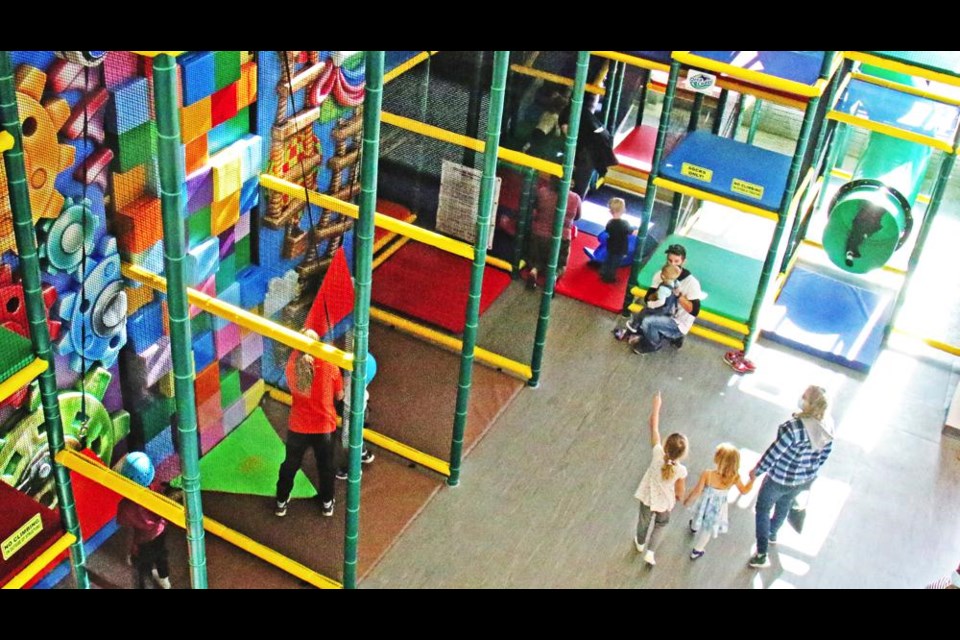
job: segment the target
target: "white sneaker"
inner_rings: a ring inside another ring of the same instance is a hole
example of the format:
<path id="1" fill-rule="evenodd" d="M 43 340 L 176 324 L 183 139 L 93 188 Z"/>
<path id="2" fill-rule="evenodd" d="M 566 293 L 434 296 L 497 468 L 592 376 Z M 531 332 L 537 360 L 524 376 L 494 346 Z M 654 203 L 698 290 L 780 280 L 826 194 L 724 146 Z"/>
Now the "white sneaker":
<path id="1" fill-rule="evenodd" d="M 644 552 L 645 546 L 644 544 L 639 542 L 638 538 L 635 537 L 634 541 L 637 551 L 642 554 Z"/>
<path id="2" fill-rule="evenodd" d="M 644 558 L 643 558 L 646 563 L 654 567 L 656 564 L 654 552 L 651 550 L 645 551 Z"/>
<path id="3" fill-rule="evenodd" d="M 161 589 L 168 590 L 172 588 L 171 583 L 169 577 L 160 578 L 156 568 L 152 569 L 152 576 L 154 581 Z"/>

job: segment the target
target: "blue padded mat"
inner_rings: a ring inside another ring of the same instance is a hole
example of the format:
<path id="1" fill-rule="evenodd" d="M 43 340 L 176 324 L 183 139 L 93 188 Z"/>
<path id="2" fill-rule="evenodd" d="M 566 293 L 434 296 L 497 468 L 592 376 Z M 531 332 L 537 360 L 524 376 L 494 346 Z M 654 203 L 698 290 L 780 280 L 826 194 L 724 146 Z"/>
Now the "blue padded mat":
<path id="1" fill-rule="evenodd" d="M 423 51 L 385 51 L 384 70 L 385 74 L 419 54 Z"/>
<path id="2" fill-rule="evenodd" d="M 818 80 L 824 53 L 820 51 L 690 51 L 690 54 L 790 81 L 812 85 Z"/>
<path id="3" fill-rule="evenodd" d="M 872 84 L 855 78 L 849 84 L 846 90 L 836 105 L 835 110 L 852 116 L 888 125 L 907 131 L 951 143 L 960 118 L 960 108 L 927 98 L 909 95 L 896 90 Z"/>
<path id="4" fill-rule="evenodd" d="M 770 340 L 859 371 L 868 371 L 879 355 L 884 331 L 892 313 L 893 294 L 882 294 L 802 268 L 798 267 L 793 270 L 774 307 L 769 312 L 762 335 Z"/>
<path id="5" fill-rule="evenodd" d="M 775 211 L 779 209 L 791 161 L 790 157 L 771 151 L 697 130 L 686 136 L 662 162 L 661 169 L 662 177 L 737 201 Z"/>

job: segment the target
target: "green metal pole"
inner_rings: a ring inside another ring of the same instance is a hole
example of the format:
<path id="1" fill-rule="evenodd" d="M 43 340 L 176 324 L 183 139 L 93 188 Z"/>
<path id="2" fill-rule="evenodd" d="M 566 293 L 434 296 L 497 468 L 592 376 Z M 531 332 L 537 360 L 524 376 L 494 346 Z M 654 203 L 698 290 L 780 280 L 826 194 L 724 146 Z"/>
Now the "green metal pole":
<path id="1" fill-rule="evenodd" d="M 944 153 L 939 173 L 917 237 L 916 242 L 908 261 L 907 271 L 896 296 L 890 321 L 885 328 L 883 342 L 885 346 L 894 327 L 905 300 L 906 294 L 926 242 L 935 216 L 945 193 L 948 181 L 956 160 L 956 155 L 952 153 Z M 960 142 L 960 132 L 957 133 L 953 145 L 955 149 Z"/>
<path id="2" fill-rule="evenodd" d="M 483 170 L 478 208 L 474 261 L 472 266 L 470 288 L 466 310 L 466 321 L 463 337 L 456 405 L 450 454 L 450 475 L 447 481 L 448 486 L 459 485 L 462 457 L 463 443 L 468 414 L 468 405 L 471 389 L 481 293 L 489 234 L 489 223 L 492 213 L 501 124 L 503 113 L 506 80 L 509 67 L 509 51 L 495 51 L 489 104 Z"/>
<path id="3" fill-rule="evenodd" d="M 715 135 L 720 135 L 721 131 L 723 116 L 729 97 L 729 90 L 725 89 L 722 89 L 718 99 L 714 120 L 712 127 L 712 133 Z"/>
<path id="4" fill-rule="evenodd" d="M 616 77 L 616 85 L 614 93 L 610 100 L 611 121 L 607 128 L 611 135 L 615 136 L 619 127 L 619 112 L 625 78 L 626 64 L 621 62 Z"/>
<path id="5" fill-rule="evenodd" d="M 355 276 L 354 327 L 354 366 L 351 376 L 350 420 L 344 549 L 344 588 L 356 589 L 358 555 L 361 466 L 368 352 L 374 221 L 376 203 L 384 66 L 384 51 L 366 51 L 366 82 L 363 112 L 363 137 L 361 151 L 359 217 L 354 229 L 356 236 L 355 249 L 357 253 Z"/>
<path id="6" fill-rule="evenodd" d="M 645 108 L 645 103 L 648 92 L 648 85 L 650 81 L 650 72 L 648 72 L 642 83 L 640 93 L 638 100 L 638 109 L 635 120 L 635 127 L 642 127 Z"/>
<path id="7" fill-rule="evenodd" d="M 644 209 L 638 234 L 637 249 L 625 290 L 623 306 L 621 316 L 629 317 L 629 307 L 633 299 L 631 288 L 635 285 L 642 266 L 645 246 L 649 233 L 649 223 L 651 219 L 655 203 L 657 189 L 655 183 L 664 150 L 681 65 L 676 61 L 672 61 L 671 67 L 660 120 L 656 144 L 651 166 L 651 171 L 647 181 L 647 190 L 644 201 Z"/>
<path id="8" fill-rule="evenodd" d="M 730 138 L 735 141 L 742 123 L 745 110 L 744 105 L 746 96 L 741 93 L 738 97 L 736 104 L 736 112 Z"/>
<path id="9" fill-rule="evenodd" d="M 610 130 L 610 126 L 612 115 L 612 102 L 610 99 L 613 95 L 617 81 L 617 73 L 620 64 L 619 61 L 613 61 L 609 74 L 610 81 L 609 85 L 606 89 L 605 97 L 606 97 L 603 113 L 603 125 L 605 129 Z"/>
<path id="10" fill-rule="evenodd" d="M 528 385 L 532 387 L 538 387 L 542 368 L 542 363 L 550 314 L 550 309 L 556 281 L 556 271 L 559 255 L 562 231 L 571 181 L 584 96 L 590 51 L 579 51 L 570 112 L 570 117 L 564 152 L 563 175 L 559 186 L 550 257 L 548 262 L 545 285 L 542 295 L 531 363 L 532 375 Z"/>
<path id="11" fill-rule="evenodd" d="M 688 122 L 687 131 L 692 132 L 696 131 L 699 125 L 699 121 L 702 110 L 704 99 L 704 93 L 696 93 L 695 95 Z M 670 219 L 668 223 L 667 234 L 673 234 L 679 225 L 680 213 L 683 197 L 681 193 L 675 193 L 672 198 Z"/>
<path id="12" fill-rule="evenodd" d="M 19 255 L 21 277 L 31 342 L 36 355 L 47 362 L 48 367 L 39 377 L 42 407 L 62 525 L 65 530 L 76 537 L 76 542 L 70 546 L 71 567 L 78 589 L 90 589 L 90 584 L 85 565 L 85 551 L 69 471 L 55 460 L 55 455 L 65 448 L 63 428 L 58 397 L 54 362 L 42 293 L 42 284 L 26 175 L 21 126 L 19 117 L 10 51 L 1 51 L 0 56 L 0 129 L 11 134 L 14 139 L 14 147 L 3 154 L 13 221 L 15 241 Z"/>
<path id="13" fill-rule="evenodd" d="M 752 111 L 751 119 L 746 141 L 747 145 L 753 145 L 759 122 L 759 118 L 763 107 L 763 101 L 757 98 Z"/>
<path id="14" fill-rule="evenodd" d="M 522 169 L 524 176 L 523 188 L 517 214 L 516 229 L 513 246 L 512 277 L 515 281 L 520 278 L 520 264 L 522 260 L 532 211 L 532 202 L 538 174 L 533 169 L 525 168 Z"/>
<path id="15" fill-rule="evenodd" d="M 781 273 L 785 272 L 790 261 L 799 246 L 798 233 L 802 225 L 802 206 L 803 202 L 795 213 L 784 254 L 779 271 Z M 830 120 L 824 120 L 818 133 L 815 149 L 812 155 L 814 166 L 817 166 L 819 158 L 824 151 L 824 147 L 830 133 L 835 127 L 838 121 Z M 842 74 L 838 74 L 832 80 L 829 87 L 826 100 L 828 105 L 833 105 L 837 90 L 839 86 Z M 823 178 L 822 187 L 824 191 L 828 183 L 828 171 L 819 177 Z M 830 152 L 828 147 L 826 152 L 828 156 Z M 816 181 L 810 184 L 811 189 Z M 815 213 L 816 209 L 810 214 Z"/>
<path id="16" fill-rule="evenodd" d="M 818 97 L 812 97 L 808 103 L 791 166 L 788 174 L 786 187 L 780 204 L 776 226 L 770 246 L 762 268 L 757 294 L 754 300 L 748 322 L 749 332 L 744 341 L 744 353 L 749 352 L 759 332 L 758 319 L 771 278 L 774 264 L 786 224 L 787 213 L 796 190 L 802 163 L 809 141 L 812 127 L 820 100 Z"/>
<path id="17" fill-rule="evenodd" d="M 191 584 L 194 589 L 207 589 L 207 578 L 203 518 L 200 488 L 199 451 L 194 386 L 195 375 L 185 279 L 186 272 L 183 212 L 185 203 L 181 195 L 183 169 L 180 146 L 176 64 L 174 58 L 162 53 L 153 60 L 154 105 L 157 123 L 165 273 L 167 278 L 167 298 L 175 395 L 178 409 L 178 444 L 183 480 L 183 488 L 186 511 L 186 533 Z"/>

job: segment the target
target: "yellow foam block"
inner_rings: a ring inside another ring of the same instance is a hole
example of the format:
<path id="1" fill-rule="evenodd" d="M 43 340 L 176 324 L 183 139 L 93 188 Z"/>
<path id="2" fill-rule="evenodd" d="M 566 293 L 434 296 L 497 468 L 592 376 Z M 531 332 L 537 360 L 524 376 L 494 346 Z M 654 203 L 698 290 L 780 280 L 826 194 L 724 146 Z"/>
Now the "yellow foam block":
<path id="1" fill-rule="evenodd" d="M 241 77 L 237 84 L 236 90 L 238 111 L 249 105 L 255 101 L 257 97 L 257 66 L 255 62 L 244 62 L 241 67 Z"/>
<path id="2" fill-rule="evenodd" d="M 210 97 L 208 96 L 191 105 L 181 108 L 180 113 L 181 136 L 183 144 L 189 143 L 209 131 L 212 127 L 212 121 Z"/>
<path id="3" fill-rule="evenodd" d="M 259 379 L 248 389 L 242 394 L 243 402 L 244 400 L 245 410 L 248 415 L 256 409 L 260 402 L 266 390 L 265 384 L 263 380 Z"/>
<path id="4" fill-rule="evenodd" d="M 211 206 L 211 235 L 218 235 L 233 226 L 238 222 L 240 214 L 240 192 L 236 191 L 222 200 L 214 201 Z"/>
<path id="5" fill-rule="evenodd" d="M 129 204 L 134 201 L 146 192 L 147 184 L 147 175 L 146 173 L 147 163 L 143 163 L 124 173 L 113 173 L 114 206 L 118 210 L 124 208 Z"/>
<path id="6" fill-rule="evenodd" d="M 160 393 L 165 397 L 170 398 L 174 397 L 175 391 L 174 386 L 174 378 L 172 370 L 160 378 L 157 384 L 157 387 Z"/>
<path id="7" fill-rule="evenodd" d="M 241 178 L 241 149 L 244 145 L 236 143 L 209 157 L 209 164 L 212 170 L 213 190 L 213 201 L 219 201 L 240 190 L 242 185 Z"/>
<path id="8" fill-rule="evenodd" d="M 149 287 L 141 286 L 134 288 L 127 286 L 125 290 L 127 298 L 127 312 L 128 316 L 133 314 L 138 310 L 153 300 L 154 296 L 153 290 Z"/>

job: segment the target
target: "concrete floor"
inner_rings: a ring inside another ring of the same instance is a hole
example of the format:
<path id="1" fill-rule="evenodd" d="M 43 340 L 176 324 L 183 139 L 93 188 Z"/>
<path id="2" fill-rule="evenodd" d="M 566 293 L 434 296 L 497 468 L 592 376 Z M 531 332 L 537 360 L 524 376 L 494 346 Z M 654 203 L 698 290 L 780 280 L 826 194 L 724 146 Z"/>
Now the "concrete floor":
<path id="1" fill-rule="evenodd" d="M 692 337 L 682 349 L 638 356 L 610 337 L 611 314 L 559 296 L 554 303 L 542 386 L 524 390 L 465 461 L 462 486 L 442 489 L 361 586 L 365 588 L 668 587 L 694 588 L 853 587 L 918 587 L 954 568 L 960 555 L 960 441 L 941 436 L 941 427 L 957 376 L 953 360 L 929 349 L 913 355 L 895 341 L 866 376 L 763 341 L 752 352 L 758 373 L 740 378 L 721 362 L 723 347 Z M 711 542 L 703 559 L 689 561 L 688 511 L 677 507 L 653 569 L 644 566 L 632 544 L 637 505 L 632 494 L 650 458 L 647 419 L 652 393 L 663 391 L 662 432 L 683 431 L 692 442 L 688 464 L 692 479 L 711 463 L 714 445 L 729 440 L 742 448 L 745 473 L 775 436 L 777 425 L 788 418 L 806 384 L 824 384 L 836 397 L 833 413 L 839 425 L 839 440 L 813 491 L 803 536 L 784 526 L 769 569 L 757 571 L 745 566 L 753 545 L 753 493 L 731 505 L 729 533 Z M 536 296 L 513 285 L 504 304 L 524 306 L 517 296 Z"/>

